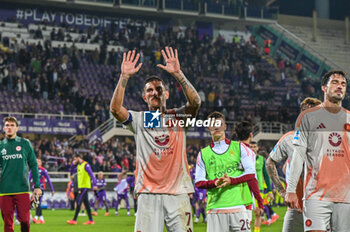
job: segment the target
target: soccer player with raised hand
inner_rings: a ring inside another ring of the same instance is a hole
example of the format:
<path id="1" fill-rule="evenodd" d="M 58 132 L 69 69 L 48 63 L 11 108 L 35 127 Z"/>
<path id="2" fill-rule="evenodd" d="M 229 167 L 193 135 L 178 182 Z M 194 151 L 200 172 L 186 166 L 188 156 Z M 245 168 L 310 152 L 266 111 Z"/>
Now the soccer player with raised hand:
<path id="1" fill-rule="evenodd" d="M 183 106 L 179 108 L 168 110 L 166 107 L 166 102 L 169 97 L 169 92 L 163 80 L 156 76 L 152 76 L 147 78 L 144 83 L 143 94 L 143 100 L 148 104 L 148 109 L 156 112 L 147 112 L 143 111 L 139 112 L 127 110 L 123 104 L 125 89 L 129 78 L 133 75 L 138 72 L 143 64 L 137 64 L 140 56 L 134 50 L 123 54 L 123 60 L 121 68 L 121 74 L 116 88 L 113 95 L 110 106 L 111 112 L 118 121 L 123 123 L 130 131 L 134 133 L 136 144 L 136 171 L 135 192 L 138 196 L 138 211 L 135 224 L 135 231 L 149 232 L 162 232 L 165 224 L 169 231 L 177 231 L 181 232 L 193 231 L 192 213 L 188 194 L 194 192 L 193 186 L 189 175 L 186 151 L 186 132 L 184 128 L 178 125 L 170 125 L 165 128 L 159 128 L 144 127 L 144 115 L 152 113 L 153 116 L 151 121 L 157 118 L 167 116 L 175 118 L 180 114 L 186 114 L 190 118 L 196 116 L 201 103 L 199 95 L 181 70 L 177 49 L 173 50 L 170 46 L 161 51 L 166 64 L 157 66 L 173 76 L 181 86 L 188 102 Z"/>

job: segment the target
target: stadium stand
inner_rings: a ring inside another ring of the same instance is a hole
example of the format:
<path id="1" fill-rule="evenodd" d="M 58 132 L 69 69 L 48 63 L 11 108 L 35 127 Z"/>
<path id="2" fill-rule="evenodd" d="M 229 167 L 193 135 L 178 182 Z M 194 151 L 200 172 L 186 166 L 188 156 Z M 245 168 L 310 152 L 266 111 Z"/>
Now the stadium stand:
<path id="1" fill-rule="evenodd" d="M 176 107 L 186 103 L 181 88 L 176 81 L 155 67 L 162 62 L 160 49 L 167 45 L 177 47 L 182 68 L 201 96 L 202 104 L 198 117 L 203 119 L 214 110 L 223 112 L 228 121 L 250 120 L 255 124 L 261 122 L 280 122 L 292 125 L 297 117 L 301 100 L 306 96 L 321 97 L 320 82 L 306 74 L 303 67 L 278 53 L 265 54 L 263 46 L 259 45 L 251 32 L 251 27 L 230 31 L 231 37 L 224 33 L 214 36 L 203 34 L 197 26 L 190 27 L 156 24 L 151 26 L 147 20 L 142 24 L 128 19 L 121 31 L 112 26 L 108 28 L 95 27 L 81 28 L 65 24 L 45 23 L 30 23 L 25 25 L 11 18 L 2 18 L 0 25 L 1 46 L 0 57 L 0 111 L 2 115 L 28 112 L 22 117 L 35 117 L 31 113 L 55 114 L 57 118 L 63 115 L 81 115 L 88 116 L 89 132 L 111 118 L 109 111 L 109 102 L 119 77 L 122 52 L 132 48 L 141 52 L 141 60 L 144 64 L 140 72 L 130 79 L 126 92 L 125 105 L 132 106 L 133 110 L 145 109 L 145 105 L 140 96 L 146 74 L 157 74 L 167 82 L 174 98 L 169 99 L 169 105 Z M 43 159 L 44 166 L 51 172 L 68 172 L 72 159 L 73 152 L 84 152 L 84 159 L 90 163 L 94 172 L 119 172 L 123 169 L 128 169 L 131 173 L 135 168 L 135 143 L 128 138 L 115 137 L 102 144 L 99 140 L 92 143 L 85 136 L 73 145 L 69 143 L 67 137 L 52 138 L 37 137 L 32 140 L 37 156 Z M 326 47 L 330 40 L 329 36 L 340 38 L 335 42 L 339 47 L 333 53 L 346 55 L 349 47 L 340 42 L 344 32 L 320 29 L 318 42 L 310 42 L 314 48 L 321 52 L 333 50 Z M 241 9 L 226 7 L 217 2 L 208 2 L 208 13 L 241 15 Z M 194 165 L 202 144 L 198 142 L 189 142 L 187 148 L 189 164 Z M 172 3 L 174 9 L 184 7 L 189 11 L 199 10 L 191 1 L 165 1 L 169 7 Z M 310 40 L 310 28 L 287 26 L 285 27 L 299 37 Z M 251 7 L 247 12 L 248 16 L 258 15 L 262 12 L 260 8 Z M 348 60 L 331 56 L 331 59 L 344 66 Z M 49 203 L 51 207 L 62 207 L 61 200 Z M 267 144 L 262 150 L 270 151 L 272 144 Z M 143 1 L 151 6 L 155 5 L 153 1 Z M 344 103 L 349 104 L 349 93 Z M 135 1 L 128 1 L 129 5 L 134 5 Z"/>
<path id="2" fill-rule="evenodd" d="M 23 104 L 8 105 L 11 107 L 24 107 L 20 109 L 3 107 L 2 111 L 14 111 L 74 114 L 85 114 L 91 116 L 90 128 L 94 128 L 109 117 L 108 110 L 108 102 L 118 77 L 119 68 L 121 60 L 121 48 L 135 48 L 143 51 L 141 59 L 146 61 L 141 73 L 133 81 L 129 86 L 136 97 L 141 91 L 141 82 L 135 81 L 146 73 L 159 72 L 159 70 L 153 70 L 155 65 L 161 61 L 157 50 L 167 44 L 175 43 L 179 49 L 185 72 L 194 74 L 191 78 L 203 97 L 204 109 L 212 110 L 213 105 L 217 105 L 226 111 L 226 116 L 234 104 L 236 109 L 230 114 L 238 116 L 244 115 L 253 118 L 257 115 L 257 111 L 266 111 L 261 120 L 266 121 L 280 120 L 285 117 L 273 112 L 282 112 L 297 104 L 297 100 L 301 94 L 297 87 L 293 65 L 279 68 L 276 60 L 263 56 L 254 42 L 254 37 L 249 41 L 235 37 L 233 42 L 225 42 L 223 37 L 219 37 L 212 42 L 210 37 L 197 38 L 198 31 L 194 28 L 176 32 L 170 27 L 162 31 L 155 31 L 155 35 L 144 33 L 142 28 L 135 34 L 132 29 L 115 33 L 104 30 L 91 41 L 101 40 L 102 44 L 99 49 L 84 53 L 74 44 L 70 47 L 66 44 L 53 46 L 55 39 L 60 39 L 61 29 L 50 28 L 52 35 L 42 32 L 40 28 L 45 28 L 44 24 L 35 28 L 30 24 L 28 29 L 31 38 L 42 37 L 43 33 L 45 41 L 19 41 L 7 37 L 6 33 L 2 37 L 3 43 L 13 50 L 14 54 L 3 54 L 3 66 L 6 66 L 2 80 L 3 89 L 16 93 L 15 101 Z M 178 105 L 184 102 L 183 96 L 179 94 L 181 90 L 173 80 L 169 80 L 169 85 L 175 85 L 176 97 L 171 104 Z M 106 50 L 105 44 L 116 43 L 108 38 L 117 37 L 120 45 L 117 50 Z M 136 109 L 142 109 L 142 99 L 128 98 L 126 104 L 134 105 Z M 292 104 L 287 108 L 277 111 L 282 105 L 283 98 L 289 98 Z M 71 41 L 70 31 L 63 39 L 67 42 Z M 208 112 L 200 111 L 200 117 L 205 117 Z M 31 104 L 34 99 L 39 99 L 39 104 Z M 79 36 L 75 36 L 74 42 L 79 42 Z M 28 105 L 35 105 L 36 107 L 28 109 Z M 218 77 L 222 82 L 213 82 Z M 224 57 L 220 61 L 213 57 Z M 34 57 L 30 61 L 27 57 Z M 23 94 L 29 97 L 22 98 Z M 174 36 L 177 40 L 171 40 Z M 290 90 L 296 88 L 296 92 Z M 192 43 L 188 44 L 189 39 Z M 254 97 L 252 94 L 254 88 Z"/>

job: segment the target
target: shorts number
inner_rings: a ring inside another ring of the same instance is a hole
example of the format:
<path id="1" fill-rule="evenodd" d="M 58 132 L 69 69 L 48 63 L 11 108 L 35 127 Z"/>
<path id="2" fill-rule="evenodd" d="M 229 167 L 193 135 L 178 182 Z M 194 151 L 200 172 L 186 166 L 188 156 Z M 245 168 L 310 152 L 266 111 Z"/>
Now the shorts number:
<path id="1" fill-rule="evenodd" d="M 191 213 L 189 212 L 185 212 L 185 215 L 188 216 L 188 220 L 187 225 L 188 227 L 190 225 L 191 215 Z"/>
<path id="2" fill-rule="evenodd" d="M 242 222 L 241 230 L 243 231 L 246 230 L 250 230 L 250 224 L 249 219 L 244 220 L 242 219 L 239 221 Z"/>

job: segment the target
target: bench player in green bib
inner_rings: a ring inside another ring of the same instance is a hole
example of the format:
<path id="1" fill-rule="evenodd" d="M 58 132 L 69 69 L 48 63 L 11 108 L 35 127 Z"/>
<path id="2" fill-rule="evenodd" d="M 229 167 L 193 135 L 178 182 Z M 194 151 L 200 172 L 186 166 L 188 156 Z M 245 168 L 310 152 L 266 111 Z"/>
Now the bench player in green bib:
<path id="1" fill-rule="evenodd" d="M 256 190 L 258 186 L 255 175 L 255 156 L 251 149 L 242 143 L 230 140 L 226 138 L 225 133 L 226 127 L 224 115 L 218 112 L 214 112 L 209 115 L 209 118 L 213 118 L 217 120 L 221 120 L 221 127 L 208 127 L 212 137 L 212 144 L 202 149 L 198 155 L 196 167 L 195 184 L 197 188 L 206 188 L 208 197 L 207 203 L 208 219 L 207 231 L 212 232 L 221 231 L 219 232 L 240 231 L 250 231 L 251 212 L 246 208 L 253 204 L 252 196 L 247 182 L 252 182 Z"/>

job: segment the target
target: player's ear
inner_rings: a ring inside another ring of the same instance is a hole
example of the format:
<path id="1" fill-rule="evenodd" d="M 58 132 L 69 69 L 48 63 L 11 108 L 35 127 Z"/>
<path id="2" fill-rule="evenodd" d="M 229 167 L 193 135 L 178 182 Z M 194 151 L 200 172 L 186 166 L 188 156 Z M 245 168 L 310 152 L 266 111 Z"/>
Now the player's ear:
<path id="1" fill-rule="evenodd" d="M 143 99 L 147 104 L 147 100 L 145 95 L 144 93 L 142 97 Z"/>
<path id="2" fill-rule="evenodd" d="M 321 88 L 323 92 L 326 92 L 326 86 L 322 85 Z"/>
<path id="3" fill-rule="evenodd" d="M 165 92 L 165 96 L 164 94 L 166 101 L 169 97 L 169 91 L 167 89 Z"/>
<path id="4" fill-rule="evenodd" d="M 249 137 L 252 138 L 253 138 L 253 134 L 254 133 L 250 132 Z"/>

